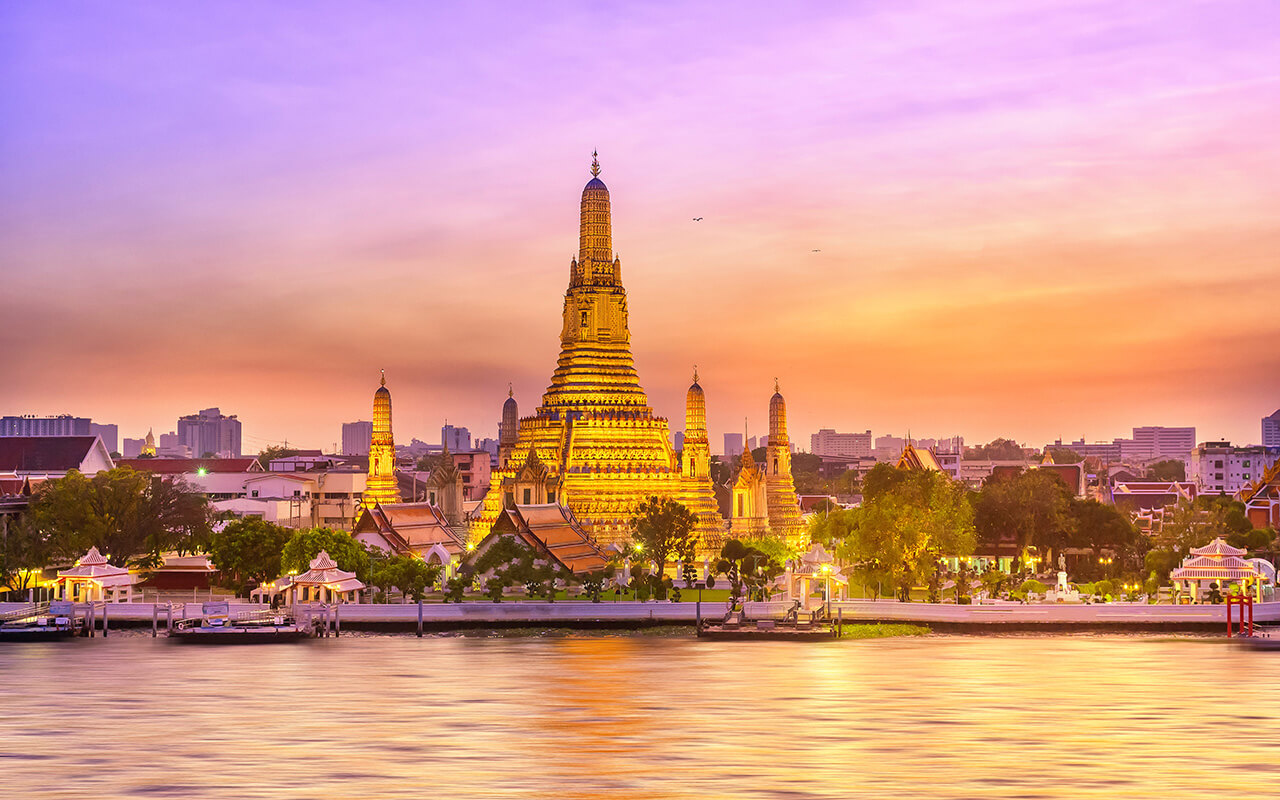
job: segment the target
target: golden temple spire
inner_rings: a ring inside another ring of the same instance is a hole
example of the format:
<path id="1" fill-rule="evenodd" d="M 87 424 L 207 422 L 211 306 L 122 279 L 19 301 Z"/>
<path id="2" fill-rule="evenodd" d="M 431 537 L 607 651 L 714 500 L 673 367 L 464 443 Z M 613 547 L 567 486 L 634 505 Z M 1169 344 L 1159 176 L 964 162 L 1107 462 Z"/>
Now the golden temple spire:
<path id="1" fill-rule="evenodd" d="M 593 159 L 591 167 L 591 174 L 595 177 L 599 175 L 601 170 L 598 160 L 598 155 L 597 151 L 593 150 Z"/>

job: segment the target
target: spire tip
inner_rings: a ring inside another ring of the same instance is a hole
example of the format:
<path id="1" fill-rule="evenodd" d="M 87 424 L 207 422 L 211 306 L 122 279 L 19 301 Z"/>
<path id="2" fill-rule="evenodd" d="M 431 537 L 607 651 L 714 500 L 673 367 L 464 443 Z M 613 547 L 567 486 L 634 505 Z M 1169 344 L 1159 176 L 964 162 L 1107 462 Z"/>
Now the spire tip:
<path id="1" fill-rule="evenodd" d="M 598 152 L 593 149 L 593 158 L 591 168 L 591 173 L 595 178 L 599 175 L 601 170 L 598 158 Z"/>

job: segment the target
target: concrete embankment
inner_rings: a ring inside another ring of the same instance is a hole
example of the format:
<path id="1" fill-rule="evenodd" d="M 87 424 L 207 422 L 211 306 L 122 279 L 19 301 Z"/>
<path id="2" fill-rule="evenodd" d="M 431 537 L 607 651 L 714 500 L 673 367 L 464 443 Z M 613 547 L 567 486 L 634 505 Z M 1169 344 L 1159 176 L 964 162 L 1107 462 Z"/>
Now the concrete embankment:
<path id="1" fill-rule="evenodd" d="M 1226 632 L 1226 606 L 1217 605 L 1176 606 L 1118 603 L 1091 605 L 1069 604 L 997 604 L 964 606 L 884 601 L 846 601 L 832 604 L 832 612 L 847 622 L 898 622 L 924 624 L 936 630 L 975 633 L 999 633 L 1015 631 L 1065 631 L 1076 630 Z M 420 607 L 423 631 L 528 627 L 596 629 L 632 629 L 652 626 L 693 625 L 699 612 L 695 603 L 621 602 L 518 602 L 467 602 L 459 604 L 425 603 Z M 338 608 L 335 621 L 347 630 L 415 631 L 418 626 L 418 604 L 344 604 Z M 108 613 L 110 627 L 151 627 L 155 618 L 163 631 L 170 612 L 165 604 L 111 603 Z M 784 602 L 748 603 L 748 617 L 780 618 L 791 605 Z M 1261 624 L 1280 620 L 1280 601 L 1254 605 L 1254 621 Z M 173 619 L 199 614 L 200 603 L 173 606 Z M 703 618 L 717 618 L 724 613 L 724 603 L 702 603 Z M 231 603 L 230 613 L 261 610 L 264 606 L 249 603 Z M 18 608 L 22 604 L 0 603 L 0 612 Z"/>

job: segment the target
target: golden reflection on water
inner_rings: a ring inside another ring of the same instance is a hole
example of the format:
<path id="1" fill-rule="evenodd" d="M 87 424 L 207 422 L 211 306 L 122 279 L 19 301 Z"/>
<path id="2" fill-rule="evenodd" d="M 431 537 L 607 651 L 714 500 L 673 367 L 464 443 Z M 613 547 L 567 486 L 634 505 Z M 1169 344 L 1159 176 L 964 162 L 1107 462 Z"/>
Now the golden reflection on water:
<path id="1" fill-rule="evenodd" d="M 1279 777 L 1280 717 L 1273 696 L 1280 677 L 1280 654 L 1245 652 L 1215 640 L 1115 636 L 936 637 L 823 643 L 715 643 L 655 637 L 424 638 L 356 635 L 293 646 L 208 649 L 118 633 L 107 640 L 0 646 L 0 788 L 26 797 L 232 797 L 665 798 L 988 797 L 1063 798 L 1258 796 Z"/>

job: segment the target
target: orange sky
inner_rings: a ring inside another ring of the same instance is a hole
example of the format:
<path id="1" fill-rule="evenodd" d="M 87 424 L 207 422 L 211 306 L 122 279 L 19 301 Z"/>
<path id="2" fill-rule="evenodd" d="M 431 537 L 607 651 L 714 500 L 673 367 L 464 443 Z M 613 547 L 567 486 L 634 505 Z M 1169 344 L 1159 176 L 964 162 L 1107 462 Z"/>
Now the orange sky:
<path id="1" fill-rule="evenodd" d="M 431 11 L 391 5 L 385 17 L 350 17 L 339 6 L 306 21 L 272 9 L 246 34 L 233 6 L 199 21 L 158 10 L 67 21 L 40 7 L 7 14 L 1 60 L 0 221 L 5 379 L 0 385 L 0 413 L 73 413 L 120 424 L 122 437 L 174 429 L 176 417 L 213 404 L 243 419 L 246 451 L 277 441 L 330 448 L 345 421 L 368 418 L 379 367 L 394 395 L 396 439 L 437 441 L 443 419 L 493 437 L 508 380 L 529 414 L 553 371 L 569 257 L 577 250 L 577 203 L 593 147 L 600 149 L 627 289 L 636 362 L 655 409 L 682 424 L 684 391 L 698 363 L 715 445 L 725 430 L 764 431 L 774 376 L 788 399 L 793 438 L 803 447 L 817 427 L 923 436 L 964 435 L 971 444 L 1006 435 L 1037 446 L 1058 437 L 1110 440 L 1137 425 L 1196 425 L 1198 437 L 1257 442 L 1260 418 L 1280 406 L 1280 23 L 1273 5 L 1243 2 L 1207 21 L 1197 5 L 1114 3 L 1103 9 L 1045 0 L 956 11 L 950 4 L 845 12 L 749 7 L 741 20 L 655 7 L 623 19 L 595 10 L 508 20 L 494 9 Z M 120 26 L 110 53 L 94 25 Z M 568 45 L 592 38 L 610 41 L 604 51 Z M 477 14 L 466 20 L 425 19 L 426 14 Z"/>

